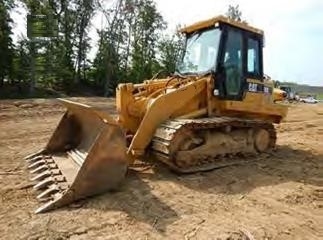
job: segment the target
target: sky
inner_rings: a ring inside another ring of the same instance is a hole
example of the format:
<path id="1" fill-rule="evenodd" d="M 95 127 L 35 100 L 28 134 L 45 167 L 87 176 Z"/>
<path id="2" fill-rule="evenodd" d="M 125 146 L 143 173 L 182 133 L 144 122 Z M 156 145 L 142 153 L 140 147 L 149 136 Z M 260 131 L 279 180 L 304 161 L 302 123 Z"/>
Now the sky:
<path id="1" fill-rule="evenodd" d="M 273 79 L 281 81 L 290 81 L 299 83 L 319 86 L 323 86 L 323 0 L 264 0 L 260 1 L 252 0 L 200 0 L 196 1 L 188 0 L 155 0 L 158 9 L 161 13 L 168 24 L 168 30 L 170 33 L 174 31 L 177 24 L 187 25 L 225 13 L 229 4 L 235 5 L 239 4 L 243 19 L 253 26 L 264 30 L 265 34 L 264 63 L 264 67 L 265 73 Z M 25 11 L 20 8 L 12 14 L 15 24 L 15 39 L 21 34 L 25 34 Z M 94 57 L 97 36 L 94 27 L 91 32 L 93 50 L 89 53 Z M 102 16 L 96 16 L 91 24 L 96 28 L 100 28 L 102 25 Z M 106 0 L 108 6 L 116 0 Z"/>

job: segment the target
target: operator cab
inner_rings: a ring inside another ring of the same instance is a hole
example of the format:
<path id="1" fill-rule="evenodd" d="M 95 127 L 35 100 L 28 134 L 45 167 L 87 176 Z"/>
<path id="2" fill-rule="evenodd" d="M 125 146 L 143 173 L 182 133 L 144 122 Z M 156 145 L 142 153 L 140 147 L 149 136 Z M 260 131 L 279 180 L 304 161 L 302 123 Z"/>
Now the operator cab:
<path id="1" fill-rule="evenodd" d="M 215 93 L 219 98 L 227 100 L 242 100 L 245 91 L 260 92 L 265 90 L 263 84 L 251 84 L 246 81 L 249 79 L 263 81 L 263 31 L 252 27 L 244 23 L 234 21 L 222 16 L 194 24 L 181 30 L 182 33 L 186 34 L 186 42 L 185 49 L 182 60 L 177 68 L 177 72 L 182 75 L 203 75 L 211 73 L 215 76 Z"/>

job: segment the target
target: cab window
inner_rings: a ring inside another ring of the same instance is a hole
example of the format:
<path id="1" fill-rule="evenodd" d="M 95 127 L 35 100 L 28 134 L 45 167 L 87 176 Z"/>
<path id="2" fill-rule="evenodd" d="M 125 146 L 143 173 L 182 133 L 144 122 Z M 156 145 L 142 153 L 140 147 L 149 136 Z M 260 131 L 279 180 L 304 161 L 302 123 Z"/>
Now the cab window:
<path id="1" fill-rule="evenodd" d="M 260 45 L 258 40 L 250 38 L 248 38 L 248 42 L 247 61 L 247 69 L 248 75 L 257 76 L 258 76 L 261 74 L 260 69 Z"/>
<path id="2" fill-rule="evenodd" d="M 241 88 L 243 72 L 242 69 L 243 64 L 242 59 L 242 53 L 243 39 L 242 35 L 240 31 L 229 30 L 228 32 L 227 39 L 225 44 L 224 61 L 225 81 L 226 91 L 227 95 L 233 96 L 237 96 L 240 92 Z"/>

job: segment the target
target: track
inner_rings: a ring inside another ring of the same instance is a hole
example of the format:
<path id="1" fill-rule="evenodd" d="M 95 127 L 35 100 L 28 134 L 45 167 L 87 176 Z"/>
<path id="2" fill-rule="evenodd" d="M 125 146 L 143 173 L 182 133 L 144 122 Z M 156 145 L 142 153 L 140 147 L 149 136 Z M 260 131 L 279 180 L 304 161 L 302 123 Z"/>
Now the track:
<path id="1" fill-rule="evenodd" d="M 274 149 L 276 142 L 276 132 L 273 124 L 255 120 L 246 120 L 237 118 L 223 117 L 213 117 L 215 118 L 172 120 L 168 121 L 161 125 L 156 131 L 151 146 L 153 155 L 168 165 L 174 170 L 179 172 L 188 173 L 210 170 L 236 164 L 241 162 L 240 156 L 246 154 L 254 154 L 262 151 L 257 151 L 254 147 L 254 138 L 249 134 L 261 129 L 268 131 L 270 137 L 267 150 Z M 201 145 L 206 145 L 205 140 L 199 136 L 202 131 L 211 131 L 213 141 L 212 149 L 204 154 L 194 155 L 194 149 L 200 147 L 195 152 L 203 152 Z M 183 151 L 181 144 L 188 144 L 183 142 L 183 138 L 189 139 L 192 143 Z M 242 142 L 236 150 L 231 142 L 235 142 L 237 138 Z M 221 146 L 214 144 L 214 142 L 221 142 Z M 178 159 L 181 153 L 183 155 L 182 160 Z M 235 135 L 231 134 L 235 131 Z"/>

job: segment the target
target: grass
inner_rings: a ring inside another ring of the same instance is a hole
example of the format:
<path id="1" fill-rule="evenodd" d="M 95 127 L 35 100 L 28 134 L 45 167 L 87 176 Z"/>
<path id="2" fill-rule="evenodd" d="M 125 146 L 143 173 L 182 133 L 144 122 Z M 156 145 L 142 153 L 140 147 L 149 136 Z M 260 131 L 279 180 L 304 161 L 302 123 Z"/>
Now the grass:
<path id="1" fill-rule="evenodd" d="M 323 100 L 323 93 L 319 93 L 321 94 L 317 94 L 316 96 L 318 100 Z"/>

